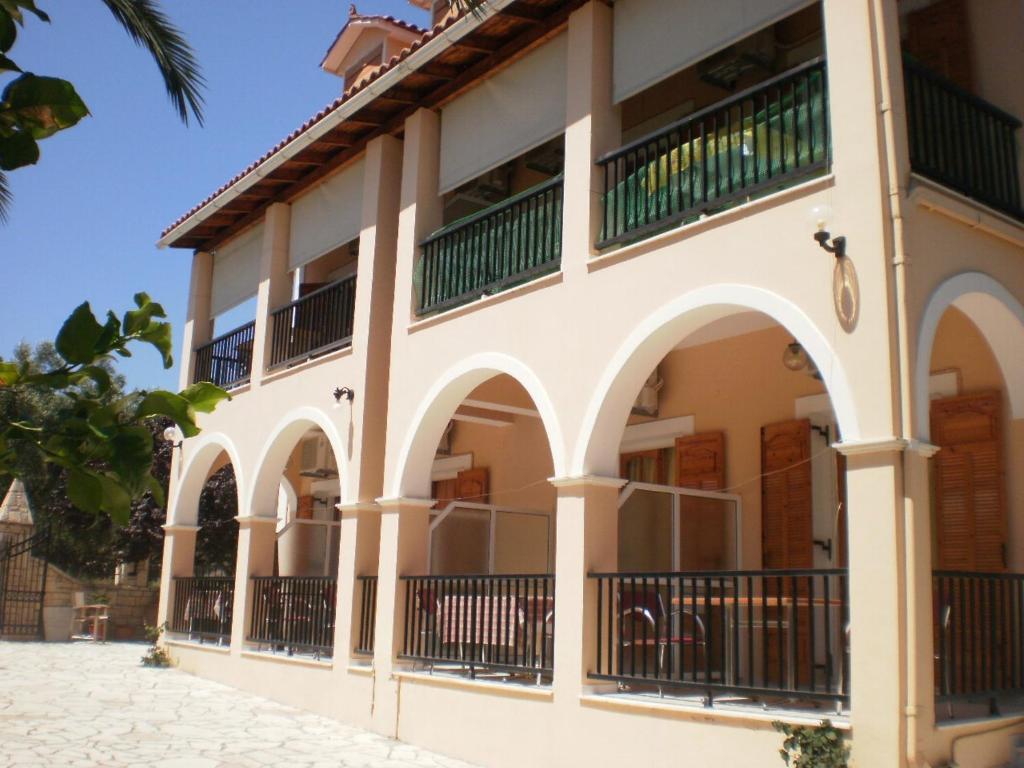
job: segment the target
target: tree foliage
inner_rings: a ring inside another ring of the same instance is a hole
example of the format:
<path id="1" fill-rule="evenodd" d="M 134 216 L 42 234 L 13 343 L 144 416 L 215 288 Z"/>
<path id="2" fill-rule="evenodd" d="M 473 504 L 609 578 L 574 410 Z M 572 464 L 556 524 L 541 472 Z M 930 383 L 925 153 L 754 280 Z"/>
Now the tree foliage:
<path id="1" fill-rule="evenodd" d="M 778 721 L 773 722 L 773 727 L 785 736 L 783 747 L 779 752 L 785 764 L 794 768 L 847 768 L 850 749 L 842 733 L 827 719 L 814 727 L 796 726 Z"/>
<path id="2" fill-rule="evenodd" d="M 0 475 L 21 476 L 24 467 L 46 463 L 65 471 L 67 498 L 77 509 L 89 513 L 107 513 L 116 525 L 128 524 L 132 502 L 149 492 L 159 507 L 164 504 L 164 490 L 152 473 L 154 439 L 145 421 L 153 416 L 171 419 L 185 437 L 197 435 L 196 412 L 211 412 L 228 394 L 207 381 L 195 384 L 178 393 L 160 390 L 118 396 L 110 365 L 115 356 L 131 357 L 131 345 L 147 344 L 159 351 L 165 368 L 172 366 L 170 324 L 162 320 L 166 312 L 143 292 L 135 295 L 136 308 L 125 312 L 121 318 L 109 311 L 103 324 L 97 320 L 87 302 L 76 308 L 64 323 L 55 340 L 52 359 L 42 371 L 25 361 L 0 362 Z M 62 415 L 59 423 L 41 423 L 31 417 L 33 400 L 41 402 L 55 398 L 60 400 Z"/>
<path id="3" fill-rule="evenodd" d="M 238 513 L 237 489 L 233 467 L 229 464 L 214 472 L 207 481 L 200 496 L 198 508 L 198 522 L 200 529 L 197 536 L 195 556 L 195 571 L 197 575 L 234 575 L 237 550 L 238 524 L 236 517 Z"/>
<path id="4" fill-rule="evenodd" d="M 37 75 L 20 67 L 9 55 L 28 16 L 49 23 L 49 16 L 37 6 L 35 0 L 0 0 L 0 75 L 13 76 L 0 93 L 0 220 L 5 219 L 11 202 L 11 194 L 4 172 L 35 164 L 41 155 L 38 142 L 75 125 L 90 113 L 71 82 L 61 78 Z M 183 36 L 162 11 L 157 0 L 101 0 L 117 21 L 137 44 L 148 50 L 158 67 L 169 97 L 180 118 L 187 123 L 190 113 L 201 125 L 203 99 L 201 93 L 204 81 L 192 50 Z"/>

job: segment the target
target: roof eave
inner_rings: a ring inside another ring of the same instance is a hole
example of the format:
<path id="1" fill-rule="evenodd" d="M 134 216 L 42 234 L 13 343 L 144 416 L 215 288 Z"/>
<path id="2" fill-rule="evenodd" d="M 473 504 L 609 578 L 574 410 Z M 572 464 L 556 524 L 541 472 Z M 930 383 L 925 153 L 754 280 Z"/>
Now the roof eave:
<path id="1" fill-rule="evenodd" d="M 333 109 L 321 119 L 290 141 L 182 221 L 167 231 L 157 242 L 158 248 L 178 247 L 174 244 L 251 187 L 256 181 L 272 172 L 315 141 L 371 103 L 381 94 L 400 83 L 405 76 L 427 64 L 462 38 L 471 33 L 494 13 L 497 13 L 517 0 L 488 0 L 484 5 L 485 13 L 481 18 L 469 13 L 459 18 L 416 51 Z"/>

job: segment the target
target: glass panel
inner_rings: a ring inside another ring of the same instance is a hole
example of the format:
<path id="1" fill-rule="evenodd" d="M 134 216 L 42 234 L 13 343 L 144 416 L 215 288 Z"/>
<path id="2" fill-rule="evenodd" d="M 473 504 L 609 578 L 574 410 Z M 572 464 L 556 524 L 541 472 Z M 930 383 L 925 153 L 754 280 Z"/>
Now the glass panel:
<path id="1" fill-rule="evenodd" d="M 497 512 L 496 519 L 494 568 L 495 574 L 508 573 L 532 573 L 539 574 L 549 572 L 549 518 L 544 514 L 517 512 Z"/>
<path id="2" fill-rule="evenodd" d="M 672 493 L 636 489 L 619 509 L 618 538 L 619 569 L 625 571 L 668 571 L 672 569 Z"/>
<path id="3" fill-rule="evenodd" d="M 728 570 L 737 568 L 736 503 L 731 500 L 680 494 L 680 522 L 679 526 L 680 570 Z"/>
<path id="4" fill-rule="evenodd" d="M 431 541 L 431 575 L 443 575 L 487 574 L 490 533 L 490 511 L 482 510 L 455 508 L 433 530 Z"/>

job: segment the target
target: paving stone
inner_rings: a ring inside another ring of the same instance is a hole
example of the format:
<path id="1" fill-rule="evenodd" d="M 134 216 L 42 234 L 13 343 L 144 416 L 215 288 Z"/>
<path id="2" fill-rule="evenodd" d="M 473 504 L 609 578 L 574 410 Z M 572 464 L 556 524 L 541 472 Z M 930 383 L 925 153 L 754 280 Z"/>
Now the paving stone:
<path id="1" fill-rule="evenodd" d="M 472 766 L 341 723 L 304 712 L 173 670 L 152 670 L 138 665 L 145 646 L 138 643 L 0 643 L 0 768 L 69 766 L 75 768 L 259 768 L 266 766 L 300 768 L 468 768 Z"/>

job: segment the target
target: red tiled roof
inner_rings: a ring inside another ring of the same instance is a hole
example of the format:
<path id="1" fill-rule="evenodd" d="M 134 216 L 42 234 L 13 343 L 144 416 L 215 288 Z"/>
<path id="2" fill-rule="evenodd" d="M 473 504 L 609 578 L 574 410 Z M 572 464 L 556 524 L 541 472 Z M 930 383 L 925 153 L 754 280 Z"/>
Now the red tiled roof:
<path id="1" fill-rule="evenodd" d="M 349 15 L 349 17 L 345 25 L 343 26 L 327 49 L 324 58 L 327 56 L 340 39 L 349 25 L 354 21 L 376 22 L 390 24 L 406 31 L 420 35 L 425 34 L 428 30 L 398 18 L 388 15 L 366 15 L 355 13 Z"/>
<path id="2" fill-rule="evenodd" d="M 420 37 L 377 69 L 343 92 L 342 96 L 332 102 L 322 109 L 257 159 L 180 217 L 162 231 L 161 237 L 165 236 L 283 148 L 343 105 L 367 87 L 453 24 L 460 17 L 453 14 L 431 29 L 423 32 Z M 418 27 L 397 20 L 389 16 L 361 18 L 381 18 L 398 22 L 410 30 L 419 31 Z"/>

